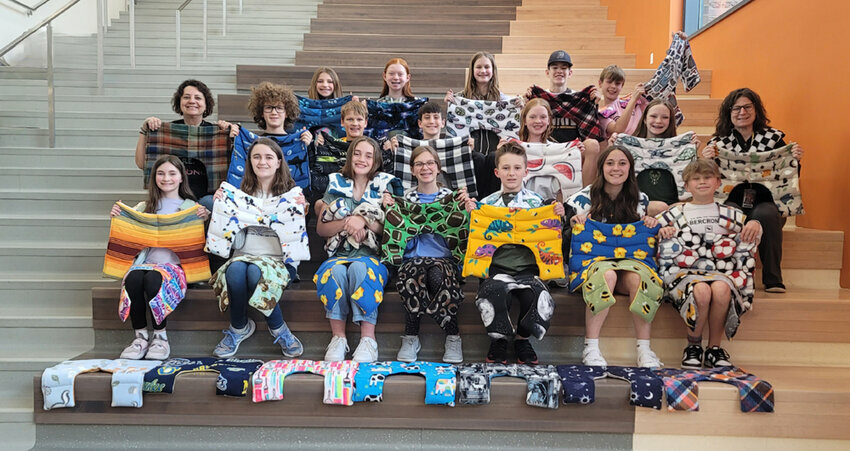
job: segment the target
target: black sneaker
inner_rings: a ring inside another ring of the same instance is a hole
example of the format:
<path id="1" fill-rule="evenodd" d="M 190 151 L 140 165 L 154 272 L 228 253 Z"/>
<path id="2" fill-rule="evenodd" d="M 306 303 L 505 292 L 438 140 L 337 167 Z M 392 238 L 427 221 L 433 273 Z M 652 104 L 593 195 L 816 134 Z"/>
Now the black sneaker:
<path id="1" fill-rule="evenodd" d="M 698 344 L 693 344 L 687 346 L 684 350 L 681 364 L 681 368 L 698 369 L 702 367 L 703 356 L 704 350 L 702 346 Z"/>
<path id="2" fill-rule="evenodd" d="M 507 364 L 507 349 L 508 343 L 506 339 L 494 339 L 496 340 L 491 340 L 491 342 L 488 353 L 485 360 L 488 363 L 498 363 Z"/>
<path id="3" fill-rule="evenodd" d="M 727 351 L 720 347 L 715 346 L 705 350 L 704 363 L 705 368 L 714 368 L 732 366 L 730 360 L 730 356 Z"/>
<path id="4" fill-rule="evenodd" d="M 517 359 L 518 364 L 538 364 L 538 357 L 528 339 L 514 339 L 514 346 Z"/>

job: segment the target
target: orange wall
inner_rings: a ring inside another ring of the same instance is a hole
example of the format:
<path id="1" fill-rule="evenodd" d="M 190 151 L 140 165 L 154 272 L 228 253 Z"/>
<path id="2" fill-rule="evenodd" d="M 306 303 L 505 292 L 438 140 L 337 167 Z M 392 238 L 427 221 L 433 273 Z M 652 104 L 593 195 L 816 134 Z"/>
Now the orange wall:
<path id="1" fill-rule="evenodd" d="M 845 231 L 845 240 L 841 286 L 850 287 L 850 227 L 850 152 L 845 148 L 850 142 L 850 132 L 841 98 L 846 92 L 844 80 L 850 71 L 850 60 L 847 56 L 850 31 L 846 21 L 850 8 L 845 0 L 823 0 L 816 3 L 802 2 L 798 0 L 754 0 L 731 15 L 692 39 L 691 43 L 698 66 L 712 70 L 712 97 L 721 98 L 734 89 L 746 86 L 758 92 L 763 100 L 773 125 L 787 133 L 786 141 L 796 141 L 805 149 L 801 186 L 806 214 L 796 219 L 798 225 L 812 228 Z M 838 99 L 828 99 L 835 94 Z"/>
<path id="2" fill-rule="evenodd" d="M 636 68 L 656 68 L 664 56 L 671 40 L 671 32 L 681 29 L 681 0 L 600 0 L 600 5 L 608 7 L 608 19 L 617 21 L 616 34 L 626 38 L 625 51 L 636 55 Z M 654 62 L 650 64 L 650 53 L 654 53 Z"/>

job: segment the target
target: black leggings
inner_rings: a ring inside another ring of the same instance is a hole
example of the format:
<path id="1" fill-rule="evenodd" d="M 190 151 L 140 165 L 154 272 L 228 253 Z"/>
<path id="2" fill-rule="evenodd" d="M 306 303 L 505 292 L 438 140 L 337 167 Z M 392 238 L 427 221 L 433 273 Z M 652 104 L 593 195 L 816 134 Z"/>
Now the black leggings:
<path id="1" fill-rule="evenodd" d="M 155 297 L 159 291 L 162 284 L 162 277 L 157 271 L 151 270 L 133 270 L 125 276 L 124 287 L 131 301 L 130 310 L 130 317 L 133 329 L 143 329 L 147 327 L 148 301 Z M 153 330 L 161 330 L 165 328 L 167 319 L 163 319 L 162 323 L 158 324 L 153 321 Z"/>
<path id="2" fill-rule="evenodd" d="M 453 277 L 446 274 L 441 266 L 430 266 L 425 270 L 424 284 L 430 299 L 435 299 L 441 290 L 450 290 L 457 285 L 458 282 L 447 284 L 446 277 Z M 408 307 L 405 311 L 405 335 L 418 335 L 419 333 L 422 311 L 413 311 Z M 456 314 L 450 314 L 447 322 L 443 325 L 443 329 L 447 335 L 459 335 L 459 329 Z M 419 307 L 424 311 L 427 306 Z M 404 291 L 403 287 L 400 291 Z"/>

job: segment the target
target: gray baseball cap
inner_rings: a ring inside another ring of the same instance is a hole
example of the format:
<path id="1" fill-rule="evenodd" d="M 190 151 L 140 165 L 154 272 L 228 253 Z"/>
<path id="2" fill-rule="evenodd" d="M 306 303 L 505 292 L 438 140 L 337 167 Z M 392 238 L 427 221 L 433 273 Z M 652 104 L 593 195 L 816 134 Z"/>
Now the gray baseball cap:
<path id="1" fill-rule="evenodd" d="M 571 67 L 573 66 L 570 55 L 566 51 L 562 50 L 555 50 L 550 56 L 547 64 L 547 68 L 555 63 L 564 63 Z"/>

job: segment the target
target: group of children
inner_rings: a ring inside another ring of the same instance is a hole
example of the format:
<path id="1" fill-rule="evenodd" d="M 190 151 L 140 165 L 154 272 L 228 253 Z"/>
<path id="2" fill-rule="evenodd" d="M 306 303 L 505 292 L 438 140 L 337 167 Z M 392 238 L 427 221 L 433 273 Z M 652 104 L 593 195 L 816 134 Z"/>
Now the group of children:
<path id="1" fill-rule="evenodd" d="M 482 51 L 472 57 L 462 98 L 489 101 L 510 101 L 521 107 L 519 139 L 505 139 L 490 130 L 470 130 L 468 143 L 473 157 L 478 193 L 446 186 L 437 140 L 445 137 L 446 116 L 438 103 L 426 102 L 417 112 L 422 144 L 411 153 L 408 166 L 416 185 L 406 190 L 385 163 L 386 155 L 399 150 L 399 136 L 392 136 L 380 143 L 365 135 L 370 113 L 357 97 L 340 108 L 342 137 L 318 128 L 300 135 L 307 147 L 340 146 L 346 153 L 338 172 L 327 174 L 326 187 L 312 196 L 312 205 L 302 195 L 297 201 L 307 209 L 311 206 L 317 219 L 316 233 L 327 240 L 328 260 L 321 264 L 314 278 L 333 335 L 324 357 L 328 361 L 344 360 L 350 351 L 344 326 L 349 315 L 360 328 L 361 337 L 351 359 L 369 363 L 379 358 L 375 329 L 385 286 L 393 273 L 406 315 L 398 360 L 408 362 L 418 360 L 420 318 L 428 313 L 446 333 L 443 361 L 455 363 L 464 361 L 456 314 L 463 299 L 461 265 L 443 235 L 425 232 L 407 241 L 400 267 L 390 269 L 380 260 L 385 211 L 397 203 L 430 204 L 454 198 L 470 213 L 484 205 L 528 210 L 551 205 L 564 224 L 583 225 L 589 220 L 612 224 L 642 223 L 651 229 L 661 225 L 657 239 L 672 238 L 677 224 L 664 219 L 667 208 L 678 209 L 696 233 L 740 233 L 742 241 L 759 242 L 766 291 L 784 292 L 780 271 L 782 219 L 771 197 L 754 187 L 733 191 L 727 203 L 743 210 L 750 218 L 739 231 L 724 227 L 714 196 L 722 175 L 714 161 L 718 145 L 746 154 L 784 147 L 783 132 L 770 128 L 760 97 L 749 89 L 734 90 L 722 103 L 716 132 L 698 159 L 686 166 L 681 177 L 692 200 L 680 205 L 677 185 L 639 182 L 632 152 L 616 143 L 621 134 L 650 139 L 676 137 L 675 108 L 663 100 L 646 101 L 640 84 L 628 99 L 620 98 L 626 74 L 616 66 L 605 67 L 592 94 L 598 106 L 599 123 L 608 140 L 582 136 L 577 123 L 566 117 L 555 117 L 550 103 L 531 94 L 510 99 L 500 91 L 494 56 Z M 555 306 L 533 253 L 524 245 L 506 244 L 495 250 L 487 277 L 480 282 L 476 304 L 492 341 L 485 361 L 507 363 L 510 339 L 519 363 L 535 364 L 539 360 L 529 338 L 543 338 Z M 225 279 L 232 323 L 213 352 L 218 357 L 232 357 L 256 328 L 246 311 L 260 279 L 298 280 L 297 268 L 283 261 L 277 237 L 268 229 L 249 226 L 235 243 L 231 256 L 212 278 Z M 286 135 L 299 114 L 298 100 L 287 87 L 265 82 L 253 88 L 249 108 L 262 134 L 248 149 L 241 191 L 260 200 L 282 195 L 295 185 L 276 137 Z M 689 330 L 682 367 L 715 367 L 732 365 L 728 354 L 720 345 L 731 294 L 728 285 L 702 282 L 693 287 L 698 319 Z M 581 173 L 584 186 L 567 197 L 546 184 L 527 185 L 528 165 L 526 143 L 574 143 L 582 154 Z M 176 157 L 162 156 L 154 165 L 149 200 L 134 207 L 138 210 L 158 214 L 172 213 L 195 205 L 186 166 Z M 129 312 L 136 337 L 120 357 L 162 359 L 170 354 L 164 321 L 155 325 L 152 340 L 147 330 L 145 308 L 139 307 Z M 180 86 L 173 99 L 174 110 L 187 125 L 214 125 L 202 120 L 212 112 L 213 98 L 204 84 L 191 79 Z M 405 61 L 396 57 L 388 62 L 383 73 L 384 87 L 378 101 L 390 103 L 416 100 L 410 88 L 410 69 Z M 586 365 L 608 365 L 599 347 L 599 336 L 609 310 L 594 311 L 589 304 L 585 316 L 586 332 L 582 360 Z M 552 53 L 546 69 L 550 94 L 570 93 L 567 83 L 574 69 L 569 53 L 559 50 Z M 304 347 L 288 328 L 276 303 L 267 318 L 268 329 L 287 357 L 301 356 Z M 633 297 L 647 280 L 614 264 L 603 268 L 608 291 Z M 123 281 L 131 298 L 147 301 L 157 294 L 162 282 L 155 271 L 133 270 Z M 314 75 L 307 95 L 316 101 L 341 97 L 342 89 L 337 73 L 323 66 Z M 651 323 L 636 313 L 633 318 L 637 342 L 637 366 L 658 367 L 663 365 L 650 347 Z M 166 249 L 154 248 L 136 258 L 138 264 L 180 264 Z M 147 118 L 143 124 L 135 159 L 140 168 L 145 164 L 145 134 L 161 125 L 159 118 Z M 224 192 L 210 188 L 215 194 L 201 197 L 197 215 L 206 218 Z M 508 314 L 513 300 L 519 305 L 519 323 L 514 328 Z M 236 137 L 240 127 L 220 120 L 217 125 Z M 708 325 L 708 350 L 702 348 L 702 333 Z M 444 99 L 451 105 L 457 98 L 450 89 Z M 802 157 L 802 148 L 793 147 L 794 158 Z M 494 301 L 502 310 L 493 313 Z"/>

